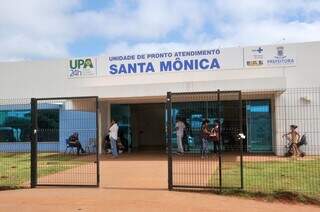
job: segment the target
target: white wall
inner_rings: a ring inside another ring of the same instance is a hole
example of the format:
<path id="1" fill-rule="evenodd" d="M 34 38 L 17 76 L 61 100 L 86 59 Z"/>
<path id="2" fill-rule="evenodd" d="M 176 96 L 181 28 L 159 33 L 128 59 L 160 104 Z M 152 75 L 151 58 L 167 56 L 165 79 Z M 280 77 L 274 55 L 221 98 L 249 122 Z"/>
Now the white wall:
<path id="1" fill-rule="evenodd" d="M 320 48 L 320 42 L 315 42 L 311 43 L 289 44 L 295 46 L 297 50 L 297 67 L 291 67 L 248 68 L 230 69 L 214 71 L 197 71 L 144 74 L 115 76 L 110 75 L 82 78 L 69 79 L 67 76 L 69 68 L 69 59 L 42 61 L 10 62 L 4 63 L 0 63 L 1 76 L 0 81 L 0 98 L 21 98 L 42 97 L 75 96 L 93 96 L 97 95 L 102 98 L 119 97 L 158 96 L 163 96 L 168 91 L 183 91 L 212 90 L 218 88 L 222 90 L 241 89 L 256 89 L 260 90 L 273 88 L 276 89 L 282 89 L 286 87 L 286 83 L 290 87 L 297 85 L 305 86 L 314 85 L 320 82 L 313 76 L 318 75 L 316 63 L 316 53 Z M 105 57 L 98 57 L 98 73 L 106 72 Z"/>
<path id="2" fill-rule="evenodd" d="M 73 133 L 77 131 L 79 135 L 79 139 L 84 149 L 86 147 L 85 146 L 89 144 L 91 138 L 92 139 L 96 139 L 96 113 L 94 112 L 90 112 L 70 110 L 62 110 L 60 111 L 59 126 L 59 130 L 60 150 L 61 152 L 65 151 L 66 147 L 66 139 Z"/>
<path id="3" fill-rule="evenodd" d="M 99 119 L 100 117 L 100 136 L 99 140 L 100 148 L 100 153 L 103 152 L 104 148 L 104 139 L 106 135 L 108 132 L 108 128 L 110 125 L 110 115 L 109 115 L 111 111 L 110 110 L 110 103 L 105 101 L 101 101 L 99 104 L 100 112 Z"/>
<path id="4" fill-rule="evenodd" d="M 320 88 L 296 89 L 287 89 L 287 91 L 280 95 L 277 95 L 276 100 L 276 136 L 277 146 L 276 152 L 278 155 L 282 155 L 286 152 L 284 146 L 286 142 L 282 137 L 282 135 L 289 132 L 289 126 L 293 124 L 298 126 L 298 130 L 301 134 L 305 134 L 307 139 L 308 144 L 301 149 L 309 155 L 320 155 Z"/>
<path id="5" fill-rule="evenodd" d="M 1 73 L 0 82 L 0 99 L 13 98 L 18 98 L 72 96 L 98 96 L 102 98 L 119 97 L 158 96 L 163 96 L 168 91 L 195 91 L 219 89 L 224 90 L 238 89 L 245 90 L 282 89 L 288 87 L 299 87 L 320 86 L 320 74 L 317 55 L 320 50 L 320 42 L 311 42 L 309 43 L 288 44 L 285 46 L 292 46 L 296 47 L 296 67 L 257 68 L 237 69 L 233 69 L 213 71 L 199 71 L 177 72 L 145 74 L 114 76 L 109 75 L 83 78 L 68 79 L 69 60 L 67 59 L 44 61 L 36 61 L 14 62 L 0 63 L 0 69 Z M 105 57 L 98 57 L 98 73 L 106 72 Z"/>
<path id="6" fill-rule="evenodd" d="M 285 69 L 285 76 L 287 79 L 287 88 L 291 88 L 318 87 L 320 86 L 320 65 L 318 64 L 319 60 L 320 42 L 310 42 L 304 43 L 296 44 L 297 48 L 297 52 L 296 54 L 297 60 L 297 64 L 296 68 L 289 69 Z"/>

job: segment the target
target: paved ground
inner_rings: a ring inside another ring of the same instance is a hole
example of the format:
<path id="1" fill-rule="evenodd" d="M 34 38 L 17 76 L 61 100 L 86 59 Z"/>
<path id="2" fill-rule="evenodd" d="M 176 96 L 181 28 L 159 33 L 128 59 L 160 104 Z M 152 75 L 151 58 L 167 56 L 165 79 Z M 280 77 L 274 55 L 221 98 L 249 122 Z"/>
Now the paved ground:
<path id="1" fill-rule="evenodd" d="M 91 162 L 83 165 L 72 165 L 73 168 L 68 169 L 64 171 L 61 171 L 57 173 L 38 178 L 38 183 L 41 184 L 62 184 L 60 185 L 68 184 L 66 185 L 74 184 L 78 184 L 80 185 L 85 184 L 92 185 L 96 184 L 96 165 L 93 161 L 94 161 L 94 158 L 92 158 Z"/>
<path id="2" fill-rule="evenodd" d="M 167 161 L 163 155 L 153 156 L 146 154 L 142 156 L 132 155 L 113 160 L 105 156 L 101 164 L 101 188 L 45 188 L 5 191 L 0 191 L 0 211 L 21 211 L 25 212 L 32 211 L 46 211 L 44 212 L 57 211 L 207 211 L 240 212 L 259 211 L 278 212 L 288 211 L 293 212 L 298 211 L 319 212 L 320 208 L 313 206 L 296 205 L 249 200 L 240 198 L 220 196 L 211 194 L 184 192 L 171 192 L 167 191 Z"/>

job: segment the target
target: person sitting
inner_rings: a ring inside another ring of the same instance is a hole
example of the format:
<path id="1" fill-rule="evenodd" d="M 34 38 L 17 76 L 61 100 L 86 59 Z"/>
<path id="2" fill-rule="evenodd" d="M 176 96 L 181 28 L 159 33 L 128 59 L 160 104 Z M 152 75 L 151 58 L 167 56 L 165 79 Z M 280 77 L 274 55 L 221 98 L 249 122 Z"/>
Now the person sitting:
<path id="1" fill-rule="evenodd" d="M 111 153 L 111 143 L 110 138 L 108 133 L 107 136 L 106 134 L 104 141 L 105 139 L 105 145 L 104 146 L 106 154 L 107 153 Z"/>
<path id="2" fill-rule="evenodd" d="M 81 153 L 85 153 L 85 151 L 82 146 L 79 140 L 79 134 L 76 132 L 75 132 L 69 137 L 68 141 L 69 139 L 69 145 L 73 147 L 76 147 L 77 149 L 77 155 L 81 154 L 80 153 L 81 150 Z"/>

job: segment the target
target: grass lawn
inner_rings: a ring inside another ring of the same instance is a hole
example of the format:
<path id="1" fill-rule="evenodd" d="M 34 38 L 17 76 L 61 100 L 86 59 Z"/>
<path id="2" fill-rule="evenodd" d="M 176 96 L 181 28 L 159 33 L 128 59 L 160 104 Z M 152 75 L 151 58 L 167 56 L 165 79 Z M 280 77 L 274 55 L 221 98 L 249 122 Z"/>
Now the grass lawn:
<path id="1" fill-rule="evenodd" d="M 17 188 L 21 187 L 28 186 L 27 184 L 30 180 L 30 153 L 0 153 L 0 189 L 13 188 Z M 62 171 L 73 168 L 80 165 L 88 163 L 88 161 L 83 160 L 79 160 L 77 156 L 70 154 L 43 153 L 42 153 L 38 153 L 38 177 L 40 177 L 48 175 Z"/>
<path id="2" fill-rule="evenodd" d="M 301 159 L 297 160 L 293 159 L 291 160 L 268 161 L 250 162 L 244 162 L 244 191 L 253 193 L 258 192 L 264 194 L 284 192 L 291 192 L 297 194 L 306 195 L 304 196 L 320 199 L 320 159 Z M 236 162 L 232 162 L 223 164 L 222 171 L 222 186 L 231 187 L 240 187 L 240 164 Z M 218 170 L 215 170 L 210 180 L 209 184 L 215 186 L 219 185 L 219 181 Z"/>

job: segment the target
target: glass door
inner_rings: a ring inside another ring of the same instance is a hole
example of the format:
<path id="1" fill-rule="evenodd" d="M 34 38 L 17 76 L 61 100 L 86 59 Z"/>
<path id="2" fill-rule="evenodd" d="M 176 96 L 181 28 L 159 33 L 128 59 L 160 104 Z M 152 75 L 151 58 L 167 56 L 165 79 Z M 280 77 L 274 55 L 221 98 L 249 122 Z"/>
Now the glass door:
<path id="1" fill-rule="evenodd" d="M 271 111 L 270 100 L 253 100 L 251 101 L 247 101 L 246 108 L 247 135 L 247 148 L 248 152 L 272 152 L 272 132 Z"/>

